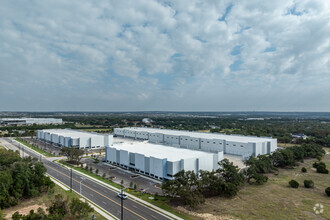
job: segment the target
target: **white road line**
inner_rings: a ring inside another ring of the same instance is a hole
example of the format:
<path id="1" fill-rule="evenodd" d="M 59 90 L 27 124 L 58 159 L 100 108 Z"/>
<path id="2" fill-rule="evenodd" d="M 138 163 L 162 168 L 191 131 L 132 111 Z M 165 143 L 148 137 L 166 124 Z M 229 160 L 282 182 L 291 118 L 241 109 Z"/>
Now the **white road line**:
<path id="1" fill-rule="evenodd" d="M 101 202 L 106 205 L 107 203 L 103 201 Z"/>
<path id="2" fill-rule="evenodd" d="M 135 208 L 138 208 L 134 205 L 131 205 Z"/>

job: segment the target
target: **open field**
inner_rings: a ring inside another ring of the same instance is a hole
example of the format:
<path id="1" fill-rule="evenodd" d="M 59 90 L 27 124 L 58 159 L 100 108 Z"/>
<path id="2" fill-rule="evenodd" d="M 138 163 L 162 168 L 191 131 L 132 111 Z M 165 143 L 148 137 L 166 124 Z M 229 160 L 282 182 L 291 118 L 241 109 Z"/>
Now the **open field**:
<path id="1" fill-rule="evenodd" d="M 4 217 L 7 219 L 11 219 L 12 214 L 19 210 L 20 214 L 28 214 L 31 209 L 34 209 L 36 212 L 39 207 L 41 207 L 45 210 L 46 208 L 51 202 L 54 198 L 55 195 L 60 194 L 65 198 L 69 197 L 70 199 L 77 198 L 81 198 L 74 192 L 66 191 L 59 187 L 59 186 L 55 185 L 54 189 L 54 193 L 43 194 L 42 196 L 37 197 L 21 201 L 18 205 L 3 210 L 3 212 L 6 216 Z M 98 219 L 105 220 L 105 218 L 98 213 L 94 211 L 94 213 L 93 213 L 97 218 Z"/>
<path id="2" fill-rule="evenodd" d="M 112 130 L 108 128 L 91 128 L 87 129 L 78 129 L 80 130 L 88 132 L 109 132 L 109 134 Z"/>
<path id="3" fill-rule="evenodd" d="M 285 143 L 277 143 L 278 147 L 287 147 L 300 146 L 300 144 Z"/>
<path id="4" fill-rule="evenodd" d="M 325 188 L 330 186 L 330 174 L 321 174 L 316 172 L 312 165 L 315 160 L 311 159 L 306 161 L 295 169 L 281 169 L 278 176 L 271 174 L 269 176 L 269 181 L 264 185 L 259 186 L 251 185 L 247 185 L 243 187 L 236 197 L 230 199 L 217 197 L 206 199 L 206 203 L 197 210 L 196 216 L 200 216 L 204 213 L 214 214 L 215 219 L 225 219 L 229 216 L 240 219 L 330 219 L 330 200 L 325 193 Z M 323 213 L 319 215 L 314 214 L 313 207 L 318 203 L 323 204 Z M 313 180 L 315 185 L 313 189 L 304 188 L 303 181 L 307 179 Z M 288 182 L 292 179 L 296 180 L 301 184 L 297 190 L 289 187 Z M 326 154 L 322 161 L 326 163 L 328 170 L 330 167 L 330 154 Z M 307 168 L 307 173 L 302 173 L 301 170 L 303 166 Z"/>

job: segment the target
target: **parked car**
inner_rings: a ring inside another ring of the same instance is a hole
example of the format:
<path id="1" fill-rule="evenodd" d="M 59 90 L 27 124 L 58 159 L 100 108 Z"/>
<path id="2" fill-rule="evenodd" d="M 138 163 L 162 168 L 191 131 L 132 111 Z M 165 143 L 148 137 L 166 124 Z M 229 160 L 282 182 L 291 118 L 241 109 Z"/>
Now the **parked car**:
<path id="1" fill-rule="evenodd" d="M 122 193 L 118 193 L 117 196 L 118 197 L 122 199 L 127 199 L 128 197 L 126 194 Z"/>

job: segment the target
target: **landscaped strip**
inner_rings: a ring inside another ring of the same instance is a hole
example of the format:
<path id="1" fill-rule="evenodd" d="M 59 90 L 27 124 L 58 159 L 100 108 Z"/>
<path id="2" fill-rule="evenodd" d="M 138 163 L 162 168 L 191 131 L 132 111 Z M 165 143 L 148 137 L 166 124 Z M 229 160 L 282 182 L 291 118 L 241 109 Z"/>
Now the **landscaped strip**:
<path id="1" fill-rule="evenodd" d="M 27 142 L 21 139 L 17 138 L 14 139 L 18 142 L 19 142 L 24 145 L 34 150 L 35 151 L 36 151 L 41 154 L 48 157 L 53 157 L 53 155 L 36 147 L 33 146 Z"/>
<path id="2" fill-rule="evenodd" d="M 131 189 L 127 192 L 127 193 L 139 198 L 143 200 L 164 210 L 174 214 L 181 218 L 186 219 L 191 219 L 191 217 L 185 214 L 181 213 L 180 213 L 175 210 L 170 206 L 166 203 L 171 199 L 168 197 L 162 196 L 158 196 L 154 199 L 149 199 L 149 197 L 154 197 L 156 196 L 146 193 L 142 193 L 138 191 Z M 57 161 L 65 166 L 66 166 L 80 172 L 85 174 L 91 177 L 99 180 L 106 184 L 110 185 L 118 189 L 121 189 L 121 185 L 113 182 L 100 176 L 90 172 L 80 167 L 75 167 L 68 163 L 62 160 Z"/>

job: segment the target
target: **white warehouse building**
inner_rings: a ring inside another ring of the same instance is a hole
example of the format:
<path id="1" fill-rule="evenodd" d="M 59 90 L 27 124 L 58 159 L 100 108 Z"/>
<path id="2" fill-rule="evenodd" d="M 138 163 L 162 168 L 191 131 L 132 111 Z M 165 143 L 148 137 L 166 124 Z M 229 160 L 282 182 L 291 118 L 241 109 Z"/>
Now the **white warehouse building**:
<path id="1" fill-rule="evenodd" d="M 203 151 L 216 153 L 217 152 L 222 152 L 225 154 L 238 155 L 246 159 L 251 156 L 261 155 L 271 153 L 277 149 L 277 139 L 262 137 L 217 134 L 201 132 L 194 132 L 174 130 L 139 127 L 129 127 L 125 128 L 114 128 L 114 135 L 123 137 L 143 140 L 147 140 L 151 143 L 159 143 L 176 147 L 184 148 Z"/>
<path id="2" fill-rule="evenodd" d="M 194 171 L 197 175 L 199 170 L 205 170 L 210 171 L 218 169 L 218 161 L 223 160 L 223 152 L 213 153 L 204 152 L 161 145 L 152 144 L 143 142 L 138 142 L 136 143 L 123 143 L 112 146 L 106 147 L 106 155 L 105 160 L 115 165 L 120 166 L 126 169 L 134 170 L 136 172 L 161 180 L 167 180 L 172 179 L 175 174 L 182 170 L 189 171 Z"/>
<path id="3" fill-rule="evenodd" d="M 39 124 L 37 125 L 46 124 L 61 124 L 63 123 L 62 119 L 52 118 L 0 118 L 0 124 L 7 125 L 28 125 Z"/>
<path id="4" fill-rule="evenodd" d="M 88 148 L 94 149 L 95 148 L 100 148 L 112 145 L 113 143 L 113 135 L 106 134 L 106 135 L 75 130 L 67 129 L 47 129 L 43 130 L 37 130 L 37 138 L 51 143 L 63 147 Z"/>

